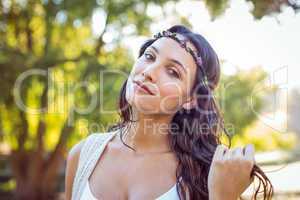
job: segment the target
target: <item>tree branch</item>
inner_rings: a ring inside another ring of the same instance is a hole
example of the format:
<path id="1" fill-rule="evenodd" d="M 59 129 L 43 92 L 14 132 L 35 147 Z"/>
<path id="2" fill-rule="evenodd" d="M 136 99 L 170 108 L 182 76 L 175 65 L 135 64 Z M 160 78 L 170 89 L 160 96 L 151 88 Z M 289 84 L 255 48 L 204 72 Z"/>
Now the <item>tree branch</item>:
<path id="1" fill-rule="evenodd" d="M 44 149 L 44 142 L 43 138 L 46 130 L 46 125 L 43 114 L 42 112 L 39 122 L 37 132 L 37 152 L 43 153 Z M 45 87 L 41 96 L 41 108 L 43 108 L 43 109 L 47 107 L 48 87 L 46 84 Z"/>
<path id="2" fill-rule="evenodd" d="M 19 113 L 20 118 L 21 120 L 21 124 L 18 140 L 19 150 L 22 151 L 24 150 L 24 146 L 26 141 L 28 137 L 28 122 L 26 118 L 26 115 L 24 111 L 20 110 Z"/>
<path id="3" fill-rule="evenodd" d="M 70 58 L 54 59 L 48 60 L 44 57 L 41 58 L 37 61 L 35 63 L 33 68 L 39 68 L 46 69 L 54 67 L 58 65 L 63 64 L 67 62 L 77 62 L 84 58 L 84 57 L 89 56 L 85 53 L 83 53 L 78 56 L 74 58 Z"/>
<path id="4" fill-rule="evenodd" d="M 26 26 L 25 30 L 27 38 L 27 47 L 28 51 L 32 52 L 33 45 L 32 32 L 31 28 L 30 27 L 30 20 L 31 20 L 29 15 L 31 15 L 27 12 L 24 14 L 26 14 L 25 16 L 26 22 Z"/>
<path id="5" fill-rule="evenodd" d="M 52 33 L 52 23 L 50 17 L 51 19 L 50 14 L 51 10 L 53 6 L 53 5 L 52 1 L 49 1 L 45 7 L 45 24 L 46 24 L 45 28 L 46 26 L 45 30 L 46 28 L 45 35 L 45 42 L 44 51 L 44 55 L 47 55 L 48 53 L 49 47 L 50 49 L 50 44 Z"/>

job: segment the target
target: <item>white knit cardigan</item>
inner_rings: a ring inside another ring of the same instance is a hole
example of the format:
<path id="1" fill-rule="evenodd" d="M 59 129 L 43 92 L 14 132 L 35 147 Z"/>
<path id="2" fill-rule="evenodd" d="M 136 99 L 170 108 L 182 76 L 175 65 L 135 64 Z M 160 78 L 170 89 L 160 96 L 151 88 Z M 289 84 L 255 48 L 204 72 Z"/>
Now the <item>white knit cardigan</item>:
<path id="1" fill-rule="evenodd" d="M 116 132 L 117 131 L 112 131 L 114 132 L 102 133 L 94 133 L 88 136 L 85 140 L 83 146 L 81 150 L 77 169 L 73 183 L 72 192 L 72 200 L 79 200 L 82 194 L 84 188 L 84 184 L 88 181 L 88 179 L 92 172 L 95 167 L 96 164 L 103 149 L 107 145 L 102 145 L 104 142 L 104 144 L 113 137 Z"/>

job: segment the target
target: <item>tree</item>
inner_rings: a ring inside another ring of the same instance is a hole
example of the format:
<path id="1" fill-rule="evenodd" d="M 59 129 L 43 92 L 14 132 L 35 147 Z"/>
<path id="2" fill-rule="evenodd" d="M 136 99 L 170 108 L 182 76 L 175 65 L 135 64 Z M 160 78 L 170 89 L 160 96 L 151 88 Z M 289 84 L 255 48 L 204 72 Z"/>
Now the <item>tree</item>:
<path id="1" fill-rule="evenodd" d="M 149 4 L 163 5 L 166 1 L 162 0 L 148 1 L 128 0 L 124 1 L 114 0 L 107 1 L 101 0 L 94 1 L 66 0 L 39 0 L 16 1 L 7 0 L 0 3 L 0 87 L 1 92 L 0 101 L 0 124 L 1 142 L 9 143 L 12 149 L 10 160 L 13 175 L 16 181 L 16 199 L 47 199 L 52 198 L 57 185 L 57 179 L 59 168 L 63 163 L 68 145 L 82 137 L 80 127 L 83 118 L 91 122 L 106 124 L 110 122 L 115 115 L 98 114 L 101 106 L 111 108 L 118 92 L 113 88 L 118 88 L 122 82 L 122 77 L 106 76 L 104 91 L 106 99 L 97 102 L 92 112 L 83 114 L 74 111 L 75 107 L 86 108 L 95 94 L 100 93 L 99 78 L 99 71 L 104 71 L 108 69 L 118 69 L 127 71 L 132 63 L 131 58 L 126 49 L 119 45 L 119 40 L 124 37 L 123 26 L 132 25 L 133 29 L 133 35 L 149 33 L 149 27 L 152 21 L 145 13 Z M 91 18 L 95 12 L 102 12 L 101 18 L 103 25 L 103 30 L 99 33 L 97 38 L 94 37 L 90 28 Z M 213 16 L 217 16 L 225 11 L 228 0 L 222 1 L 205 1 Z M 260 9 L 261 5 L 273 8 L 273 4 L 264 4 L 254 3 L 255 9 L 263 10 L 262 14 L 269 14 L 268 9 Z M 117 35 L 110 42 L 105 41 L 105 34 L 113 30 Z M 29 108 L 42 108 L 41 112 L 33 113 L 21 106 L 18 102 Z M 88 87 L 83 85 L 75 90 L 72 86 L 87 82 Z M 52 92 L 57 90 L 64 92 L 58 94 Z M 280 1 L 280 4 L 287 4 L 288 1 Z M 27 77 L 21 82 L 23 76 Z M 53 108 L 55 112 L 49 112 Z"/>
<path id="2" fill-rule="evenodd" d="M 230 134 L 230 136 L 238 135 L 242 135 L 245 129 L 253 123 L 257 118 L 257 113 L 262 109 L 263 105 L 263 96 L 259 93 L 255 92 L 256 87 L 266 87 L 264 81 L 266 77 L 266 73 L 262 69 L 257 67 L 249 71 L 239 71 L 233 75 L 222 75 L 221 83 L 217 91 L 216 96 L 220 106 L 223 113 L 224 120 L 225 126 Z M 270 92 L 270 89 L 266 91 Z"/>
<path id="3" fill-rule="evenodd" d="M 268 15 L 275 15 L 281 12 L 283 6 L 291 7 L 295 12 L 298 12 L 300 8 L 300 5 L 298 1 L 294 0 L 283 0 L 277 1 L 263 0 L 245 0 L 253 5 L 252 15 L 257 19 L 261 19 L 263 16 Z M 213 19 L 223 14 L 226 9 L 229 5 L 230 1 L 228 0 L 205 0 L 205 2 L 210 13 Z"/>
<path id="4" fill-rule="evenodd" d="M 104 35 L 108 29 L 113 29 L 119 33 L 118 38 L 122 38 L 122 28 L 127 24 L 135 24 L 135 34 L 147 33 L 151 19 L 144 14 L 149 1 L 143 1 L 131 0 L 122 2 L 118 1 L 89 1 L 83 2 L 78 0 L 66 1 L 45 1 L 30 0 L 26 1 L 2 1 L 0 9 L 1 22 L 0 43 L 1 52 L 0 57 L 0 77 L 2 81 L 1 88 L 2 94 L 0 98 L 2 140 L 10 143 L 12 150 L 10 158 L 13 175 L 16 181 L 16 199 L 47 199 L 52 198 L 57 185 L 58 170 L 65 158 L 67 142 L 75 131 L 81 116 L 72 108 L 85 106 L 89 104 L 91 92 L 87 92 L 94 85 L 98 92 L 96 79 L 99 71 L 112 68 L 115 63 L 119 69 L 127 70 L 131 61 L 129 54 L 119 45 L 117 40 L 111 42 L 114 47 L 114 56 L 118 57 L 119 63 L 111 59 L 112 53 L 105 49 Z M 104 12 L 103 31 L 94 40 L 90 28 L 90 20 L 96 7 Z M 49 95 L 57 87 L 64 90 L 76 83 L 85 81 L 92 83 L 87 87 L 81 87 L 75 91 L 71 90 L 51 97 L 53 101 L 49 102 Z M 96 121 L 101 117 L 102 122 L 106 120 L 98 113 L 100 104 L 94 106 L 94 112 L 84 117 Z M 50 113 L 50 106 L 55 108 L 63 101 L 62 114 Z M 32 113 L 24 107 L 39 108 L 41 112 Z M 157 0 L 152 2 L 160 5 L 165 2 Z M 67 102 L 63 99 L 72 97 Z M 51 136 L 52 132 L 60 132 Z M 111 82 L 110 87 L 117 83 Z"/>

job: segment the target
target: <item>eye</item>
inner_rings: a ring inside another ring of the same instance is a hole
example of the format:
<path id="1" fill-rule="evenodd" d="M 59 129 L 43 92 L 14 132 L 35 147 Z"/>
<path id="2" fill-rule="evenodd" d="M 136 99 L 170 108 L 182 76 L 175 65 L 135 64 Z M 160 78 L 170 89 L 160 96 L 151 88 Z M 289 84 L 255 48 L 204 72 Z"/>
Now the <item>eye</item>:
<path id="1" fill-rule="evenodd" d="M 146 53 L 144 54 L 147 60 L 154 60 L 154 56 L 149 53 Z"/>
<path id="2" fill-rule="evenodd" d="M 171 68 L 168 68 L 167 70 L 169 73 L 170 74 L 175 77 L 178 78 L 180 78 L 180 76 L 177 71 Z"/>

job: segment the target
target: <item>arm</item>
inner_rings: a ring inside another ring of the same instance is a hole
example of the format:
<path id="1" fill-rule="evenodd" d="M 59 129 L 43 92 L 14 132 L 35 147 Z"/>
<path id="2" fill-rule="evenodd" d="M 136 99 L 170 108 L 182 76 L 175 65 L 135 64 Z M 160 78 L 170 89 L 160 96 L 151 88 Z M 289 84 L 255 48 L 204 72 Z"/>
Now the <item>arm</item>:
<path id="1" fill-rule="evenodd" d="M 228 149 L 226 146 L 220 145 L 216 149 L 214 154 L 209 173 L 208 180 L 209 200 L 237 200 L 239 196 L 243 193 L 252 182 L 254 177 L 251 177 L 251 172 L 255 162 L 254 157 L 254 149 L 253 145 L 247 145 L 244 149 L 240 148 Z"/>
<path id="2" fill-rule="evenodd" d="M 81 141 L 72 147 L 68 154 L 67 159 L 66 169 L 65 176 L 65 199 L 67 200 L 71 200 L 72 190 L 73 183 L 77 168 L 78 164 L 79 157 L 81 149 L 84 143 L 84 140 Z"/>

